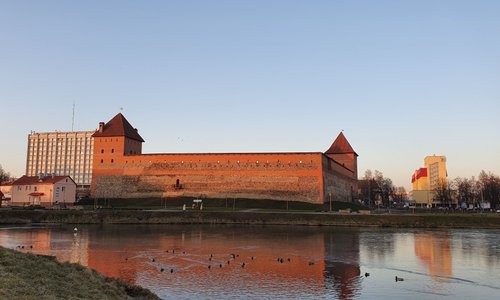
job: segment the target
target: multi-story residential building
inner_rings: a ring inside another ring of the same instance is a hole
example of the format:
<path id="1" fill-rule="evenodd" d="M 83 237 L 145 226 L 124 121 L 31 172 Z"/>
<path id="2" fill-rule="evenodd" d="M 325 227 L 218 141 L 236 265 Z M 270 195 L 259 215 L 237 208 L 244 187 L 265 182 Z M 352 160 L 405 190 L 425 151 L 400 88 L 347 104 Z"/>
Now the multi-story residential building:
<path id="1" fill-rule="evenodd" d="M 440 186 L 440 184 L 446 184 L 447 173 L 446 166 L 446 156 L 433 156 L 429 156 L 425 157 L 424 162 L 426 169 L 427 167 L 428 173 L 429 189 L 434 190 Z"/>
<path id="2" fill-rule="evenodd" d="M 446 157 L 433 155 L 425 157 L 424 162 L 425 167 L 417 169 L 412 176 L 412 197 L 418 205 L 431 207 L 436 205 L 434 199 L 435 190 L 442 184 L 446 184 L 447 173 L 446 166 Z"/>
<path id="3" fill-rule="evenodd" d="M 55 132 L 40 133 L 34 132 L 29 134 L 28 141 L 26 171 L 26 176 L 36 176 L 40 174 L 53 174 L 57 176 L 69 176 L 75 181 L 79 188 L 89 189 L 92 179 L 93 157 L 93 140 L 92 136 L 96 131 L 60 132 Z"/>

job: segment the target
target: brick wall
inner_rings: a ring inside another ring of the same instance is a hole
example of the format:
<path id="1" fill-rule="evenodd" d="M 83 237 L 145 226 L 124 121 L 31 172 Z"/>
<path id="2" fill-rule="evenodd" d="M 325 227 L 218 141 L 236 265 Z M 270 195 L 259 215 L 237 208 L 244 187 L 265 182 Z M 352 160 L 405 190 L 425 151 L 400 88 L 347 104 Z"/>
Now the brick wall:
<path id="1" fill-rule="evenodd" d="M 100 163 L 99 157 L 94 173 L 93 196 L 103 198 L 178 197 L 183 196 L 193 197 L 265 199 L 299 201 L 314 203 L 322 203 L 322 153 L 287 153 L 283 154 L 265 153 L 263 154 L 169 154 L 125 155 L 121 157 L 107 158 L 108 163 Z"/>
<path id="2" fill-rule="evenodd" d="M 323 193 L 325 202 L 330 200 L 330 193 L 333 201 L 339 201 L 348 202 L 352 201 L 355 191 L 357 191 L 357 178 L 354 172 L 346 168 L 325 155 L 323 158 Z"/>
<path id="3" fill-rule="evenodd" d="M 349 162 L 349 157 L 345 156 L 340 163 L 319 152 L 315 153 L 225 153 L 213 154 L 209 153 L 191 154 L 141 154 L 141 143 L 125 137 L 100 137 L 94 139 L 94 161 L 93 178 L 91 196 L 100 198 L 185 197 L 224 198 L 241 198 L 300 201 L 319 204 L 328 201 L 331 192 L 334 201 L 352 201 L 352 191 L 356 189 L 356 170 L 352 171 L 347 166 L 357 169 L 356 161 Z"/>

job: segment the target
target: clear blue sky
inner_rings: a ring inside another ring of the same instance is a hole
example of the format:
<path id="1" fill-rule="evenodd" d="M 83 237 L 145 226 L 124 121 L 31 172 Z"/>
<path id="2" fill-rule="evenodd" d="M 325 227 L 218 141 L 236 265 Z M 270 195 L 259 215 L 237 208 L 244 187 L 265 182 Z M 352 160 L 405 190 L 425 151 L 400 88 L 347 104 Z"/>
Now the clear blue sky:
<path id="1" fill-rule="evenodd" d="M 71 130 L 73 101 L 76 105 L 75 130 L 95 130 L 99 121 L 107 121 L 123 108 L 123 113 L 145 139 L 144 152 L 248 152 L 325 151 L 342 129 L 359 156 L 359 169 L 361 176 L 366 169 L 378 169 L 397 184 L 409 188 L 412 171 L 423 165 L 423 157 L 434 154 L 447 156 L 449 177 L 476 175 L 483 169 L 500 174 L 500 1 L 289 1 L 28 1 L 0 1 L 0 84 L 1 118 L 0 165 L 17 177 L 25 172 L 27 136 L 30 131 Z"/>

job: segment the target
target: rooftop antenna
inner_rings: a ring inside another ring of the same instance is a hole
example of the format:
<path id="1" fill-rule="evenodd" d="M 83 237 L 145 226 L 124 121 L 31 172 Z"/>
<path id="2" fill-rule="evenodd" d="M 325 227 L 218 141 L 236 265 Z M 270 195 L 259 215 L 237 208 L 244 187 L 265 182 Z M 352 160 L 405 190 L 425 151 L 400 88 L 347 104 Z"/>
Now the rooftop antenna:
<path id="1" fill-rule="evenodd" d="M 74 129 L 74 124 L 75 108 L 75 103 L 73 100 L 72 115 L 72 123 L 71 130 L 73 133 Z"/>

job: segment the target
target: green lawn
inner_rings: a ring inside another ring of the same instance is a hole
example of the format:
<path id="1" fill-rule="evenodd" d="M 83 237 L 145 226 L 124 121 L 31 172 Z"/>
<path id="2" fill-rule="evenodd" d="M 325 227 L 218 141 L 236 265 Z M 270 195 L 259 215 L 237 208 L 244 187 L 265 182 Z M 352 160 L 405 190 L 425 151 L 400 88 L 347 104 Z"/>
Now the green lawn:
<path id="1" fill-rule="evenodd" d="M 54 258 L 26 253 L 20 253 L 16 251 L 0 247 L 0 299 L 99 299 L 160 299 L 148 290 L 137 286 L 129 285 L 121 281 L 109 278 L 95 271 L 77 264 L 59 263 Z"/>

